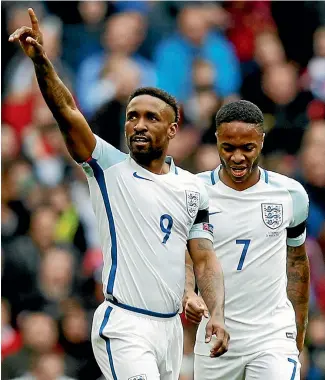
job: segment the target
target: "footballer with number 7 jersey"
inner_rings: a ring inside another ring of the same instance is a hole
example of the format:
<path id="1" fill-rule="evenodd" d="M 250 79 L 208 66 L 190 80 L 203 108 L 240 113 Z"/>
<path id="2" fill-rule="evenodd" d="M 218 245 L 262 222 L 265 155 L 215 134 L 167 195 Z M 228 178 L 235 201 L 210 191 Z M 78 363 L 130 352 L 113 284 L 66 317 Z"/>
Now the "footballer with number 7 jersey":
<path id="1" fill-rule="evenodd" d="M 204 338 L 207 319 L 202 317 L 206 312 L 204 302 L 194 292 L 195 281 L 190 260 L 188 257 L 186 293 L 184 299 L 187 319 L 199 324 L 195 347 L 195 380 L 300 380 L 300 365 L 298 357 L 303 348 L 308 315 L 309 283 L 309 263 L 305 248 L 306 228 L 306 221 L 308 214 L 308 197 L 303 187 L 296 181 L 283 175 L 265 170 L 258 166 L 258 162 L 264 139 L 263 115 L 258 106 L 243 100 L 224 105 L 216 115 L 216 127 L 217 147 L 222 164 L 213 171 L 197 174 L 205 182 L 210 201 L 210 222 L 215 226 L 214 247 L 223 268 L 225 284 L 225 316 L 226 326 L 231 336 L 228 353 L 212 362 L 209 357 L 213 340 L 207 345 Z"/>

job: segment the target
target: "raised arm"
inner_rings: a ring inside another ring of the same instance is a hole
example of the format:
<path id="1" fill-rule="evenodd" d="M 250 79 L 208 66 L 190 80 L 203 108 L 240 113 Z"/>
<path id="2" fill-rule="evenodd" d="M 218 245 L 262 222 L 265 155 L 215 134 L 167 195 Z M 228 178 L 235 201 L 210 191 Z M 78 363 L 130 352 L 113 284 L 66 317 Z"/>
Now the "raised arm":
<path id="1" fill-rule="evenodd" d="M 33 10 L 29 7 L 28 11 L 31 19 L 32 28 L 24 26 L 15 31 L 9 38 L 10 42 L 19 41 L 22 48 L 26 55 L 33 61 L 38 83 L 44 99 L 57 122 L 66 142 L 67 147 L 71 155 L 76 161 L 81 162 L 85 161 L 91 156 L 96 144 L 96 140 L 87 122 L 84 117 L 78 109 L 72 95 L 63 83 L 58 76 L 43 47 L 43 38 L 39 26 L 37 18 Z"/>
<path id="2" fill-rule="evenodd" d="M 217 340 L 214 346 L 211 350 L 211 356 L 214 357 L 219 356 L 226 352 L 228 348 L 229 334 L 225 331 L 224 318 L 224 286 L 223 273 L 219 262 L 213 249 L 212 242 L 207 239 L 199 238 L 197 239 L 192 239 L 188 241 L 188 248 L 189 254 L 193 263 L 193 268 L 197 284 L 201 295 L 210 313 L 210 319 L 206 327 L 206 343 L 210 342 L 212 335 L 216 335 Z M 186 265 L 191 265 L 188 261 Z M 188 281 L 193 281 L 188 278 Z"/>
<path id="3" fill-rule="evenodd" d="M 294 307 L 296 320 L 297 332 L 297 347 L 300 353 L 303 349 L 305 336 L 308 320 L 309 289 L 310 277 L 309 262 L 305 247 L 305 243 L 297 247 L 287 246 L 287 277 L 288 281 L 287 286 L 287 291 L 288 297 Z"/>

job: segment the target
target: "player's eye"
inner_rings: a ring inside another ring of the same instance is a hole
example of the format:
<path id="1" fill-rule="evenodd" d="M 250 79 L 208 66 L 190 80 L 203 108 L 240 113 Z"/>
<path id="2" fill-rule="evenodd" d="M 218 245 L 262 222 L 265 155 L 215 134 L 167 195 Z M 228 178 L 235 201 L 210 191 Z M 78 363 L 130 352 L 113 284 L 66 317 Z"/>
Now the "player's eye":
<path id="1" fill-rule="evenodd" d="M 147 115 L 148 119 L 154 121 L 158 121 L 158 119 L 156 115 L 152 113 L 148 113 Z"/>
<path id="2" fill-rule="evenodd" d="M 245 151 L 250 152 L 254 150 L 254 146 L 248 145 L 250 146 L 246 146 L 244 147 Z"/>
<path id="3" fill-rule="evenodd" d="M 234 148 L 230 146 L 225 146 L 223 147 L 224 151 L 229 152 L 235 151 L 234 150 Z"/>
<path id="4" fill-rule="evenodd" d="M 127 120 L 129 121 L 137 119 L 135 118 L 137 117 L 133 114 L 129 114 L 128 116 L 127 114 Z"/>

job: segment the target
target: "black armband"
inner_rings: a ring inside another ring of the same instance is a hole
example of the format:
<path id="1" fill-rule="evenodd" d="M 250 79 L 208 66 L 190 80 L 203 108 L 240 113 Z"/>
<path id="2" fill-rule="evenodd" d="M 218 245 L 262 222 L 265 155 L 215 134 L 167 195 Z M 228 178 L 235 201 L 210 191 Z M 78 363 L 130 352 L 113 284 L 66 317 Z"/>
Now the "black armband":
<path id="1" fill-rule="evenodd" d="M 306 228 L 306 221 L 303 222 L 296 226 L 295 227 L 287 228 L 287 238 L 296 238 L 303 234 Z"/>
<path id="2" fill-rule="evenodd" d="M 194 222 L 194 224 L 205 223 L 209 222 L 209 213 L 208 209 L 203 209 L 205 210 L 199 210 L 197 214 L 196 218 Z"/>

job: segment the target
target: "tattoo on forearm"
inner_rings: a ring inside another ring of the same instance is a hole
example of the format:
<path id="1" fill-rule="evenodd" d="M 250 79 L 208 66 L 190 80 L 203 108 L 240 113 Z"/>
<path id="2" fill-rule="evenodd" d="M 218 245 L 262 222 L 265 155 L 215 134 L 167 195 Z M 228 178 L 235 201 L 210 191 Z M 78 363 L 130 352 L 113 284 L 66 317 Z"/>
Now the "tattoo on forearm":
<path id="1" fill-rule="evenodd" d="M 219 310 L 223 312 L 224 308 L 224 288 L 223 275 L 221 269 L 217 267 L 210 267 L 208 262 L 204 269 L 201 273 L 197 271 L 195 272 L 197 281 L 198 287 L 203 298 L 210 312 L 211 313 L 215 312 L 216 308 L 220 308 Z"/>
<path id="2" fill-rule="evenodd" d="M 68 106 L 70 107 L 74 107 L 75 103 L 71 94 L 64 84 L 60 79 L 55 71 L 53 66 L 49 60 L 36 64 L 35 62 L 35 71 L 39 86 L 43 96 L 48 106 L 52 112 L 55 117 L 60 117 L 60 110 Z"/>
<path id="3" fill-rule="evenodd" d="M 288 296 L 293 306 L 296 314 L 297 326 L 299 323 L 299 330 L 303 333 L 308 317 L 309 287 L 310 276 L 308 256 L 306 254 L 304 245 L 299 247 L 287 247 L 287 280 L 288 278 L 287 291 Z"/>

